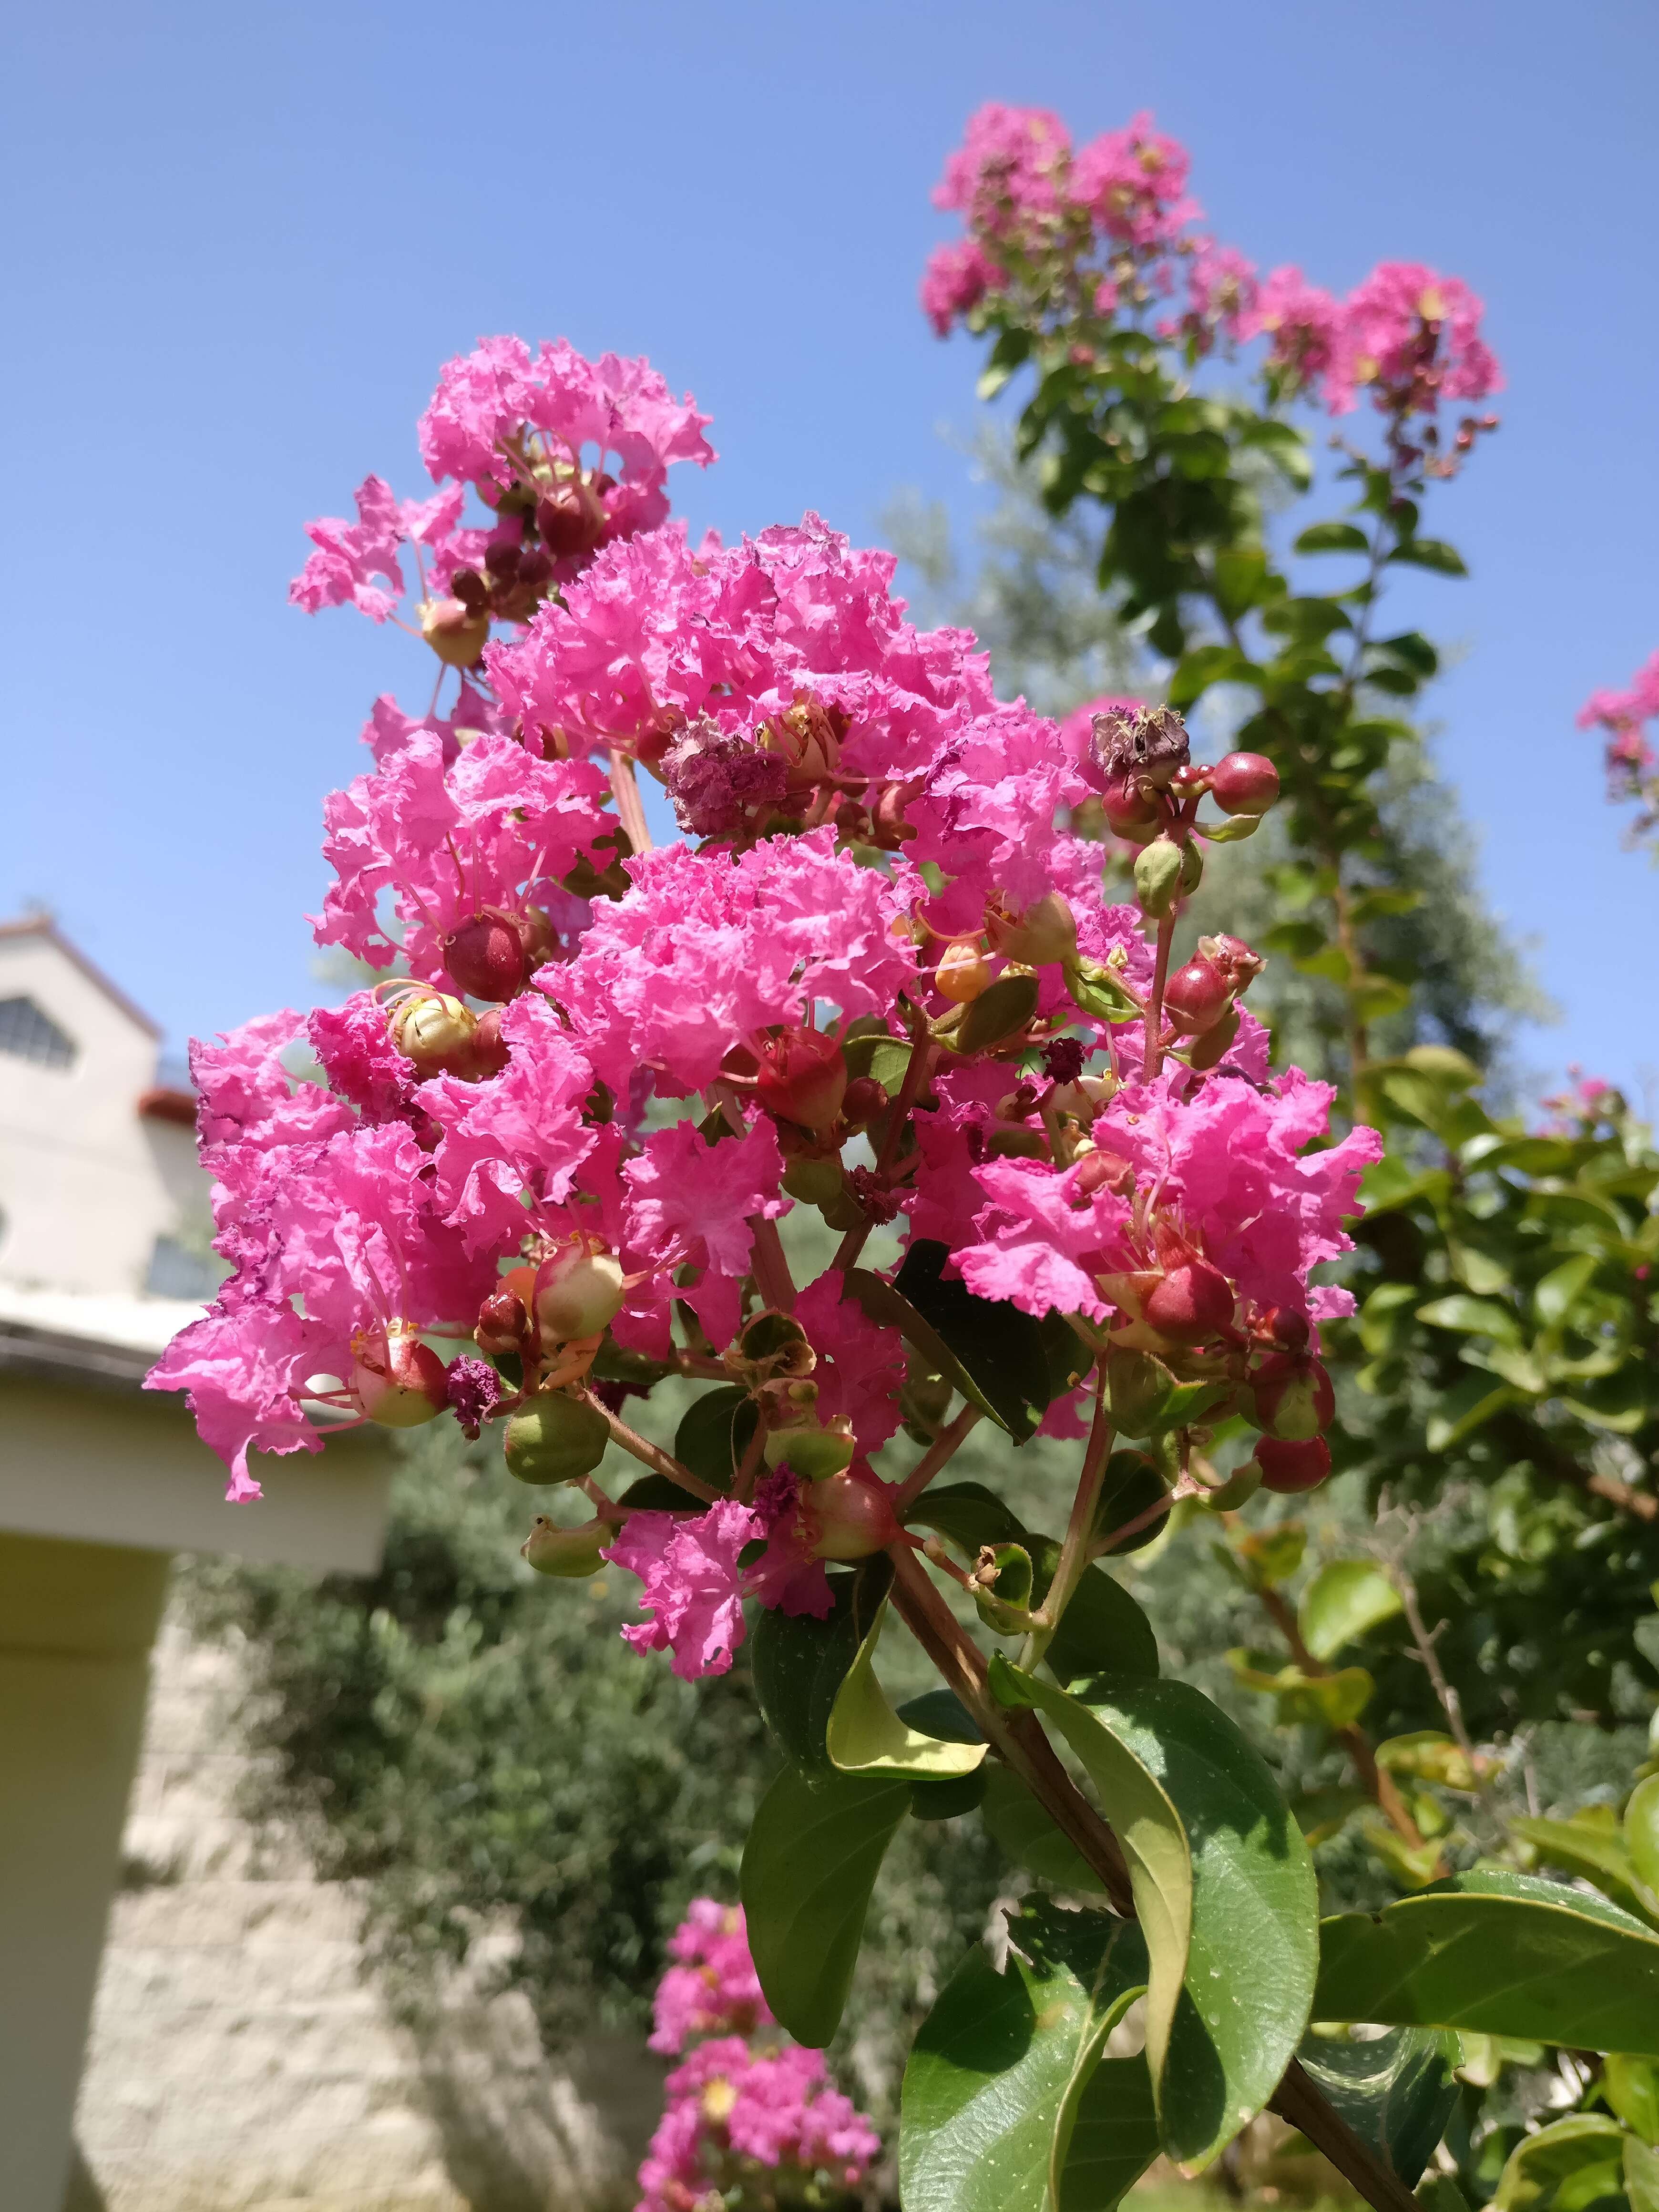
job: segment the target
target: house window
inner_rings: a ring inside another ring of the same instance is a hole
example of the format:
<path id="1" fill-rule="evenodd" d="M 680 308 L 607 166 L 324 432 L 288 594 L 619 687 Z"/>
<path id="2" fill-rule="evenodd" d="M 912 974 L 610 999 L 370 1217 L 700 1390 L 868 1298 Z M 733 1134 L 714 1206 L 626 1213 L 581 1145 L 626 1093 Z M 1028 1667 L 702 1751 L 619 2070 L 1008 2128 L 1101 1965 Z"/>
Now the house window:
<path id="1" fill-rule="evenodd" d="M 61 1069 L 71 1066 L 77 1049 L 70 1036 L 27 996 L 19 996 L 0 1000 L 0 1052 L 38 1065 Z"/>
<path id="2" fill-rule="evenodd" d="M 161 1235 L 155 1241 L 144 1288 L 148 1295 L 203 1304 L 212 1300 L 227 1270 L 211 1253 L 195 1250 L 170 1235 Z"/>

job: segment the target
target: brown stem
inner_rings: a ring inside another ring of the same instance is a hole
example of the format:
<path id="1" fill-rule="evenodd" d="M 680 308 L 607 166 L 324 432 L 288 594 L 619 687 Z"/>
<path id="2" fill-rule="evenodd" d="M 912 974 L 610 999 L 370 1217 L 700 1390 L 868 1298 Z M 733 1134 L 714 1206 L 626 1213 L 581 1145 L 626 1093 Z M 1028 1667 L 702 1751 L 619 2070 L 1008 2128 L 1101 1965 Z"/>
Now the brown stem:
<path id="1" fill-rule="evenodd" d="M 749 1218 L 752 1238 L 751 1267 L 756 1284 L 769 1305 L 782 1312 L 792 1312 L 795 1302 L 796 1290 L 775 1220 L 758 1215 Z"/>
<path id="2" fill-rule="evenodd" d="M 1484 1778 L 1481 1765 L 1464 1719 L 1459 1694 L 1443 1671 L 1436 1646 L 1437 1632 L 1430 1632 L 1425 1623 L 1414 1581 L 1403 1567 L 1395 1564 L 1391 1577 L 1400 1597 L 1417 1653 L 1425 1667 L 1453 1736 L 1467 1762 L 1484 1810 L 1501 1832 L 1507 1833 L 1507 1823 Z"/>
<path id="3" fill-rule="evenodd" d="M 614 1442 L 647 1468 L 665 1476 L 696 1497 L 709 1504 L 718 1502 L 720 1495 L 670 1454 L 641 1435 L 590 1394 L 586 1400 L 604 1415 Z"/>
<path id="4" fill-rule="evenodd" d="M 1379 1766 L 1369 1736 L 1356 1723 L 1351 1723 L 1335 1731 L 1356 1771 L 1361 1785 L 1409 1849 L 1421 1850 L 1426 1842 L 1391 1776 Z M 1313 1679 L 1327 1678 L 1333 1671 L 1314 1656 L 1303 1638 L 1293 1611 L 1278 1590 L 1262 1588 L 1257 1594 L 1290 1650 L 1294 1662 L 1301 1672 Z"/>
<path id="5" fill-rule="evenodd" d="M 1115 1910 L 1134 1917 L 1134 1903 L 1126 1863 L 1111 1829 L 1080 1794 L 1031 1712 L 1012 1714 L 1000 1708 L 988 1692 L 984 1657 L 960 1629 L 913 1552 L 902 1542 L 889 1548 L 895 1569 L 894 1607 L 983 1729 L 993 1748 L 1025 1784 L 1060 1831 L 1103 1883 Z M 1292 2060 L 1269 2107 L 1303 2134 L 1378 2212 L 1420 2212 L 1412 2192 L 1376 2159 L 1323 2097 L 1297 2062 Z"/>
<path id="6" fill-rule="evenodd" d="M 902 1519 L 907 1510 L 954 1454 L 981 1418 L 981 1408 L 969 1401 L 939 1432 L 926 1453 L 897 1490 L 891 1502 L 896 1516 Z"/>

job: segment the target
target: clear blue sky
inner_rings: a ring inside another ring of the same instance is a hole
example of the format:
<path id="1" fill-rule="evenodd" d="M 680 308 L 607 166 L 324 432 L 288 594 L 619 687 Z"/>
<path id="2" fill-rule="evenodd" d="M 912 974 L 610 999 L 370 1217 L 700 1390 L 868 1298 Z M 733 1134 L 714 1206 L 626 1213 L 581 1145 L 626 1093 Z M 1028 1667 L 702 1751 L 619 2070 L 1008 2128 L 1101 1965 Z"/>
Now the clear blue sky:
<path id="1" fill-rule="evenodd" d="M 366 764 L 356 732 L 375 690 L 422 691 L 428 672 L 410 642 L 343 611 L 310 623 L 283 604 L 309 515 L 340 512 L 368 469 L 419 490 L 412 425 L 442 358 L 498 330 L 647 354 L 714 415 L 719 467 L 676 487 L 691 521 L 732 533 L 817 508 L 859 538 L 906 483 L 971 516 L 975 495 L 940 427 L 972 422 L 972 349 L 933 340 L 914 307 L 920 263 L 944 227 L 927 193 L 969 110 L 987 97 L 1056 106 L 1082 135 L 1147 106 L 1194 151 L 1194 186 L 1220 236 L 1344 289 L 1383 255 L 1427 259 L 1476 286 L 1510 379 L 1503 427 L 1431 526 L 1464 548 L 1474 580 L 1432 586 L 1418 611 L 1462 656 L 1436 699 L 1445 763 L 1484 831 L 1483 880 L 1566 1016 L 1526 1046 L 1538 1066 L 1576 1058 L 1624 1079 L 1659 1061 L 1653 869 L 1624 851 L 1575 707 L 1659 646 L 1659 286 L 1654 282 L 1659 13 L 1650 0 L 1271 3 L 849 0 L 473 8 L 343 0 L 64 5 L 13 15 L 2 114 L 10 516 L 3 548 L 9 631 L 0 915 L 34 896 L 181 1040 L 316 993 L 303 911 L 320 902 L 319 799 Z"/>

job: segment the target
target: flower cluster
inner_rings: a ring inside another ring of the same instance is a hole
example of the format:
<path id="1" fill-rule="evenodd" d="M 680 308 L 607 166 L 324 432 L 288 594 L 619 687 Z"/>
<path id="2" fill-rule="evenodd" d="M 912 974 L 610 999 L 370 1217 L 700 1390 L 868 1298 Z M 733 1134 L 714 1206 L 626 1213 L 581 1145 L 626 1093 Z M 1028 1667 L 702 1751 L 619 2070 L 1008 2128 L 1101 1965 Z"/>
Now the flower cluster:
<path id="1" fill-rule="evenodd" d="M 742 1911 L 696 1899 L 669 1946 L 675 1959 L 658 1990 L 653 2050 L 680 2054 L 691 2037 L 704 2038 L 665 2079 L 665 2108 L 640 2170 L 638 2212 L 692 2212 L 805 2195 L 817 2202 L 857 2189 L 881 2145 L 869 2121 L 830 2083 L 822 2052 L 784 2043 L 762 1998 L 745 1940 Z"/>
<path id="2" fill-rule="evenodd" d="M 996 696 L 972 636 L 909 623 L 886 554 L 857 550 L 816 518 L 696 553 L 653 504 L 665 462 L 696 439 L 650 371 L 496 342 L 449 370 L 422 432 L 430 465 L 509 503 L 556 440 L 619 455 L 616 533 L 552 583 L 529 621 L 482 653 L 489 726 L 383 732 L 374 767 L 325 806 L 331 884 L 316 933 L 390 974 L 339 1007 L 270 1017 L 194 1051 L 203 1148 L 228 1279 L 210 1312 L 171 1346 L 152 1383 L 185 1390 L 240 1499 L 259 1494 L 250 1455 L 315 1450 L 342 1422 L 494 1428 L 512 1476 L 586 1497 L 588 1522 L 538 1516 L 525 1557 L 549 1575 L 594 1573 L 605 1559 L 639 1578 L 642 1619 L 623 1632 L 689 1677 L 724 1670 L 744 1638 L 745 1602 L 823 1616 L 833 1602 L 826 1567 L 909 1540 L 875 1459 L 897 1432 L 936 1435 L 951 1390 L 903 1296 L 858 1266 L 869 1236 L 885 1226 L 931 1279 L 1070 1328 L 1077 1371 L 1046 1412 L 1050 1433 L 1077 1434 L 1082 1395 L 1132 1356 L 1174 1384 L 1200 1380 L 1261 1431 L 1260 1473 L 1322 1478 L 1328 1396 L 1314 1332 L 1346 1300 L 1312 1273 L 1340 1253 L 1370 1134 L 1325 1144 L 1328 1091 L 1268 1069 L 1265 1035 L 1242 1002 L 1261 962 L 1236 938 L 1201 938 L 1183 963 L 1170 949 L 1207 839 L 1249 834 L 1277 792 L 1271 763 L 1243 752 L 1196 766 L 1179 715 L 1120 701 L 1062 726 Z M 626 1399 L 672 1374 L 714 1383 L 727 1443 L 693 1468 L 629 1425 Z M 1103 150 L 1090 189 L 1131 242 L 1178 193 L 1179 161 Z M 798 1282 L 779 1228 L 797 1206 L 814 1209 L 842 1238 L 831 1265 Z M 1138 848 L 1133 904 L 1107 895 L 1090 811 Z M 689 836 L 648 850 L 638 775 L 662 780 Z M 653 1472 L 638 1495 L 605 1486 L 629 1455 Z"/>
<path id="3" fill-rule="evenodd" d="M 1630 830 L 1632 840 L 1649 836 L 1659 825 L 1659 755 L 1644 733 L 1646 725 L 1659 720 L 1659 653 L 1655 653 L 1639 670 L 1626 690 L 1601 690 L 1593 693 L 1576 718 L 1580 729 L 1599 728 L 1606 733 L 1604 753 L 1609 799 L 1615 803 L 1635 802 L 1640 810 Z"/>
<path id="4" fill-rule="evenodd" d="M 963 319 L 976 327 L 1036 328 L 1059 342 L 1073 369 L 1088 369 L 1101 357 L 1115 327 L 1147 328 L 1183 344 L 1193 363 L 1213 351 L 1265 338 L 1265 368 L 1277 393 L 1305 392 L 1337 416 L 1352 411 L 1362 392 L 1395 422 L 1415 419 L 1431 466 L 1444 471 L 1490 422 L 1467 416 L 1442 454 L 1436 416 L 1442 403 L 1476 402 L 1501 388 L 1498 363 L 1479 334 L 1482 305 L 1465 284 L 1413 263 L 1383 263 L 1342 301 L 1285 266 L 1262 276 L 1239 251 L 1195 228 L 1202 212 L 1186 191 L 1190 161 L 1184 148 L 1156 131 L 1146 113 L 1075 149 L 1060 118 L 1047 111 L 988 105 L 969 119 L 963 146 L 948 159 L 934 204 L 962 216 L 969 235 L 936 248 L 921 281 L 921 307 L 941 337 Z"/>

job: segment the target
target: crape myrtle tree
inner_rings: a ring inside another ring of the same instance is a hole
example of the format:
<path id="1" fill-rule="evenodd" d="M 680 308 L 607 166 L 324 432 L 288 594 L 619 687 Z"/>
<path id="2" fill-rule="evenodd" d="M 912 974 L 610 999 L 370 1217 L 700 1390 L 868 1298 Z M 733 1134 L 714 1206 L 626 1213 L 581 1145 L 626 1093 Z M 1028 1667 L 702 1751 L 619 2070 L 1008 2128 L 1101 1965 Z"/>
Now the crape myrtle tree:
<path id="1" fill-rule="evenodd" d="M 971 635 L 908 623 L 885 554 L 858 551 L 813 515 L 727 549 L 669 518 L 669 465 L 713 460 L 701 416 L 645 364 L 496 338 L 445 368 L 420 434 L 435 495 L 406 502 L 371 477 L 352 521 L 319 522 L 295 599 L 403 623 L 437 660 L 425 714 L 375 702 L 369 771 L 327 803 L 320 937 L 385 974 L 341 1006 L 269 1016 L 194 1053 L 226 1285 L 151 1377 L 184 1391 L 250 1511 L 273 1455 L 323 1449 L 331 1425 L 455 1421 L 540 1495 L 524 1556 L 550 1579 L 634 1578 L 624 1641 L 688 1682 L 744 1669 L 781 1761 L 743 1844 L 738 1886 L 765 2006 L 800 2046 L 828 2045 L 846 2008 L 877 1870 L 901 1828 L 973 1814 L 1032 1885 L 992 1953 L 971 1948 L 922 2023 L 907 2069 L 897 2169 L 908 2206 L 1110 2205 L 1157 2155 L 1201 2172 L 1265 2107 L 1302 2131 L 1370 2203 L 1402 2208 L 1431 2154 L 1477 2185 L 1480 2156 L 1449 2037 L 1570 2047 L 1612 2107 L 1571 2121 L 1632 2197 L 1650 2186 L 1644 2061 L 1659 2057 L 1658 1779 L 1596 1834 L 1624 1870 L 1617 1902 L 1522 1869 L 1499 1806 L 1477 1861 L 1444 1803 L 1484 1804 L 1491 1778 L 1404 1554 L 1329 1560 L 1292 1601 L 1299 1534 L 1278 1510 L 1352 1455 L 1324 1354 L 1353 1315 L 1395 1327 L 1368 1371 L 1372 1390 L 1456 1405 L 1467 1370 L 1541 1434 L 1566 1380 L 1590 1430 L 1632 1360 L 1647 1172 L 1601 1125 L 1539 1139 L 1486 1120 L 1469 1063 L 1431 1043 L 1381 1059 L 1372 1037 L 1410 999 L 1366 933 L 1404 916 L 1372 788 L 1399 737 L 1372 695 L 1413 696 L 1432 650 L 1375 633 L 1389 564 L 1456 565 L 1417 525 L 1421 500 L 1484 425 L 1437 431 L 1443 400 L 1480 401 L 1496 377 L 1469 295 L 1422 271 L 1382 270 L 1311 339 L 1319 295 L 1281 283 L 1257 410 L 1194 388 L 1204 354 L 1250 328 L 1243 265 L 1191 246 L 1180 153 L 1139 125 L 1072 155 L 1054 119 L 996 109 L 977 118 L 944 188 L 971 232 L 927 284 L 935 320 L 1000 319 L 995 375 L 1036 362 L 1029 442 L 1053 441 L 1052 503 L 1107 503 L 1106 581 L 1175 671 L 1164 701 L 1118 700 L 1060 723 L 998 697 Z M 1174 1523 L 1209 1530 L 1285 1642 L 1267 1692 L 1340 1741 L 1405 1879 L 1385 1910 L 1322 1918 L 1309 1844 L 1269 1766 L 1219 1705 L 1162 1668 L 1158 1628 L 1113 1565 Z M 1279 802 L 1340 1004 L 1346 1092 L 1284 1066 L 1246 1003 L 1264 948 L 1182 925 L 1212 848 L 1247 840 Z M 1307 550 L 1364 549 L 1361 583 L 1326 602 L 1293 592 L 1263 540 L 1259 465 L 1307 477 L 1298 404 L 1363 391 L 1383 399 L 1376 441 L 1349 457 L 1359 520 L 1316 526 Z M 1360 1729 L 1366 1670 L 1333 1661 L 1400 1619 L 1447 1725 L 1379 1746 Z M 1434 1298 L 1382 1301 L 1349 1235 L 1369 1173 L 1375 1206 L 1458 1261 Z M 1518 1218 L 1504 1282 L 1466 1279 L 1525 1182 L 1595 1212 L 1606 1246 L 1560 1253 L 1560 1209 Z M 1182 712 L 1224 679 L 1263 700 L 1218 760 L 1195 761 Z M 1642 1533 L 1640 1468 L 1586 1453 L 1574 1497 Z M 653 850 L 639 775 L 662 781 L 684 836 Z M 1070 1450 L 1035 1503 L 1017 1455 L 1037 1433 Z M 1604 1614 L 1631 1613 L 1629 1547 L 1601 1549 Z M 995 1437 L 988 1482 L 952 1479 L 951 1458 L 973 1432 Z M 1144 2048 L 1107 2057 L 1109 2032 L 1144 1996 Z M 668 1444 L 632 1401 L 688 1396 Z M 1529 2134 L 1512 2197 L 1565 2153 Z M 821 1264 L 783 1226 L 795 1212 L 822 1223 Z M 1103 863 L 1108 836 L 1133 848 L 1126 896 Z M 1159 294 L 1192 274 L 1194 305 L 1164 318 Z M 924 1666 L 933 1686 L 896 1704 L 887 1686 Z M 599 1719 L 583 1759 L 626 1758 Z"/>

